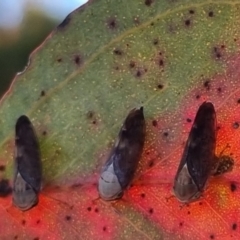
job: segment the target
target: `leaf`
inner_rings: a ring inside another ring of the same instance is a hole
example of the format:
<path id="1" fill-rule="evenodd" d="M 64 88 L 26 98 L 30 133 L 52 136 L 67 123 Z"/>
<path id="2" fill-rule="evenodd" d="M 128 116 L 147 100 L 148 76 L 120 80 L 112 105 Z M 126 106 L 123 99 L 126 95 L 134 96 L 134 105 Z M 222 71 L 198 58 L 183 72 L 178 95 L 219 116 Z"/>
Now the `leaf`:
<path id="1" fill-rule="evenodd" d="M 40 202 L 35 208 L 23 213 L 11 205 L 11 195 L 0 199 L 0 233 L 1 239 L 238 239 L 240 235 L 239 168 L 239 138 L 240 106 L 239 69 L 240 65 L 239 42 L 240 32 L 238 28 L 240 1 L 155 1 L 151 0 L 131 1 L 108 1 L 100 0 L 90 2 L 70 15 L 65 20 L 32 55 L 28 68 L 16 77 L 11 87 L 2 99 L 0 109 L 0 119 L 2 128 L 0 134 L 0 159 L 2 178 L 11 180 L 14 139 L 13 131 L 15 122 L 19 115 L 26 114 L 32 119 L 40 141 L 44 171 L 44 180 L 45 186 L 40 196 Z M 206 100 L 212 101 L 216 109 L 218 122 L 217 156 L 228 146 L 222 154 L 230 156 L 236 161 L 233 170 L 221 176 L 211 178 L 201 200 L 183 207 L 171 193 L 172 184 L 191 125 L 199 105 Z M 143 104 L 147 125 L 147 138 L 141 162 L 132 185 L 121 200 L 110 203 L 99 200 L 96 185 L 100 169 L 106 158 L 121 126 L 129 110 Z"/>

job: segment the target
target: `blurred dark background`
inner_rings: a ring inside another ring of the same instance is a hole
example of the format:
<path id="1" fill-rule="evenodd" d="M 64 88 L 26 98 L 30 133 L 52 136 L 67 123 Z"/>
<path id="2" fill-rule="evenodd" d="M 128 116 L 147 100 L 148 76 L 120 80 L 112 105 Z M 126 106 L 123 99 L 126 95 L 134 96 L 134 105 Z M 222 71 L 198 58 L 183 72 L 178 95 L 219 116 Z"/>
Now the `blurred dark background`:
<path id="1" fill-rule="evenodd" d="M 17 72 L 21 72 L 27 64 L 29 55 L 47 36 L 57 25 L 61 23 L 68 14 L 88 0 L 0 0 L 0 98 L 8 88 Z"/>

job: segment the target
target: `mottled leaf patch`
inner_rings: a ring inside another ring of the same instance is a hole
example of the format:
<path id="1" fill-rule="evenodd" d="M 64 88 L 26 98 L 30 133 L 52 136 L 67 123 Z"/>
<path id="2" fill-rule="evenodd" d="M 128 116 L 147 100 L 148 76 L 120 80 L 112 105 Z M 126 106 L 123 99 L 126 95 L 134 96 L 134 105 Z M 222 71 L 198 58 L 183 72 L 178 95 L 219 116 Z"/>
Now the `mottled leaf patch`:
<path id="1" fill-rule="evenodd" d="M 119 56 L 123 55 L 123 51 L 120 49 L 117 48 L 113 50 L 113 52 L 114 54 Z"/>
<path id="2" fill-rule="evenodd" d="M 213 53 L 214 57 L 218 60 L 222 58 L 224 54 L 224 51 L 225 47 L 226 46 L 222 45 L 219 47 L 220 46 L 214 47 L 213 48 Z"/>
<path id="3" fill-rule="evenodd" d="M 205 80 L 203 84 L 204 88 L 209 91 L 211 86 L 210 80 Z"/>

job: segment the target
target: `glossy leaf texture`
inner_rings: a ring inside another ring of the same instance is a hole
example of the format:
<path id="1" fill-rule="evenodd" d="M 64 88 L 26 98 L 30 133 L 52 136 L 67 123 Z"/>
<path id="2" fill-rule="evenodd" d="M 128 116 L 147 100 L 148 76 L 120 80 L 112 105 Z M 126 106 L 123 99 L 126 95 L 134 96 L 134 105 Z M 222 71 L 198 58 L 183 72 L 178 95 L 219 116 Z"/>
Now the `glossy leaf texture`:
<path id="1" fill-rule="evenodd" d="M 0 149 L 1 191 L 6 190 L 6 179 L 13 180 L 14 125 L 20 115 L 26 114 L 33 123 L 40 141 L 43 164 L 43 172 L 44 182 L 38 205 L 27 212 L 22 212 L 11 205 L 11 195 L 0 198 L 0 239 L 9 239 L 166 239 L 240 239 L 240 180 L 239 169 L 240 153 L 239 149 L 240 137 L 240 34 L 239 21 L 240 1 L 162 0 L 117 1 L 97 0 L 88 3 L 71 14 L 45 41 L 31 56 L 27 69 L 16 77 L 11 87 L 0 102 Z M 218 123 L 217 155 L 222 154 L 233 157 L 235 164 L 232 171 L 216 177 L 211 177 L 202 198 L 184 207 L 171 193 L 173 182 L 190 129 L 198 107 L 205 100 L 213 102 L 216 110 Z M 107 157 L 125 117 L 130 110 L 143 105 L 147 126 L 146 141 L 142 158 L 132 185 L 121 200 L 110 203 L 99 200 L 96 185 L 101 167 Z"/>

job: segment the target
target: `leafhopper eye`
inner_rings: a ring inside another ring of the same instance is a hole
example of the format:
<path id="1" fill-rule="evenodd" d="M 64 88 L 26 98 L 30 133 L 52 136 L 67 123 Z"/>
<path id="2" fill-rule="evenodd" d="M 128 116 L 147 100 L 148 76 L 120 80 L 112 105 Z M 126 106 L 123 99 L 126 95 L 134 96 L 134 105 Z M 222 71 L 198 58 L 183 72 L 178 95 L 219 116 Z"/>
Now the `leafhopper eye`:
<path id="1" fill-rule="evenodd" d="M 184 150 L 174 181 L 173 191 L 178 200 L 182 202 L 189 202 L 196 201 L 201 195 L 206 185 L 208 179 L 211 174 L 214 163 L 216 140 L 216 115 L 214 107 L 212 103 L 208 102 L 204 102 L 199 108 L 198 110 L 186 143 Z"/>
<path id="2" fill-rule="evenodd" d="M 142 153 L 143 148 L 145 139 L 145 121 L 143 113 L 143 106 L 139 109 L 135 109 L 131 110 L 124 122 L 117 139 L 108 159 L 102 169 L 98 184 L 98 189 L 100 197 L 105 200 L 114 200 L 122 197 L 124 190 L 128 187 L 132 180 Z"/>
<path id="3" fill-rule="evenodd" d="M 42 175 L 42 166 L 40 156 L 39 146 L 37 138 L 33 127 L 28 117 L 23 115 L 24 116 L 19 117 L 16 123 L 15 130 L 15 145 L 14 168 L 13 191 L 13 204 L 23 211 L 27 210 L 31 208 L 38 203 L 38 195 L 41 187 Z"/>

